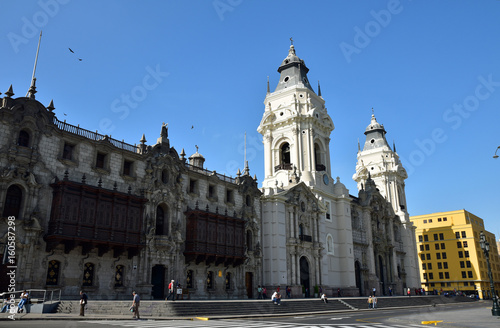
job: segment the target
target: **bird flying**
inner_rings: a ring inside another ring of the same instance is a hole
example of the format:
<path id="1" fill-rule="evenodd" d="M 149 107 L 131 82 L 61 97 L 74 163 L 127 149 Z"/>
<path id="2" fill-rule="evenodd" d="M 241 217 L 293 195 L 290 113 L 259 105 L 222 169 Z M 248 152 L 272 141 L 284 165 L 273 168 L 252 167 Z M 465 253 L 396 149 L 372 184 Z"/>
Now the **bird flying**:
<path id="1" fill-rule="evenodd" d="M 71 53 L 74 53 L 74 51 L 70 48 L 68 48 Z"/>

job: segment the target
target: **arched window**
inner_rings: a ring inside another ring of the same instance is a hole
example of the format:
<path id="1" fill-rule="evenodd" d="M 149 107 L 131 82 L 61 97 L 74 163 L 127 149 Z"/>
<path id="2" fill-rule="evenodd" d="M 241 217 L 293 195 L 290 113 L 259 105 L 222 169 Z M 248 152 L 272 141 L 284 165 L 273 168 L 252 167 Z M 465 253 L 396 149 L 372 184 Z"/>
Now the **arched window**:
<path id="1" fill-rule="evenodd" d="M 82 286 L 88 287 L 89 286 L 93 286 L 94 282 L 94 267 L 95 267 L 93 263 L 87 262 L 84 266 L 83 279 Z"/>
<path id="2" fill-rule="evenodd" d="M 54 286 L 59 285 L 60 262 L 56 260 L 50 260 L 48 264 L 46 280 L 46 285 L 50 286 Z"/>
<path id="3" fill-rule="evenodd" d="M 253 239 L 252 232 L 251 230 L 247 230 L 246 235 L 246 242 L 248 252 L 253 250 Z"/>
<path id="4" fill-rule="evenodd" d="M 117 265 L 115 269 L 115 287 L 123 287 L 123 282 L 124 266 L 122 265 Z"/>
<path id="5" fill-rule="evenodd" d="M 288 143 L 284 143 L 280 148 L 281 162 L 281 164 L 290 164 L 290 146 Z"/>
<path id="6" fill-rule="evenodd" d="M 169 180 L 169 175 L 168 170 L 164 169 L 163 169 L 161 173 L 161 179 L 164 184 L 167 184 Z"/>
<path id="7" fill-rule="evenodd" d="M 326 243 L 327 253 L 333 255 L 334 253 L 333 237 L 329 234 L 327 236 Z"/>
<path id="8" fill-rule="evenodd" d="M 251 206 L 251 199 L 250 195 L 246 195 L 245 201 L 247 206 Z"/>
<path id="9" fill-rule="evenodd" d="M 3 216 L 6 217 L 13 216 L 17 219 L 20 213 L 23 194 L 22 189 L 16 185 L 12 185 L 8 188 L 4 204 Z"/>
<path id="10" fill-rule="evenodd" d="M 318 171 L 325 171 L 326 169 L 326 167 L 323 161 L 323 157 L 322 154 L 321 149 L 318 143 L 315 143 L 314 146 L 314 154 L 316 169 Z"/>
<path id="11" fill-rule="evenodd" d="M 18 145 L 21 146 L 25 147 L 29 147 L 30 136 L 28 132 L 24 130 L 22 130 L 19 132 L 18 141 Z"/>
<path id="12" fill-rule="evenodd" d="M 165 210 L 162 206 L 158 206 L 157 208 L 156 221 L 156 229 L 155 234 L 158 235 L 168 235 L 169 231 L 168 230 L 169 226 L 168 225 L 168 210 Z"/>

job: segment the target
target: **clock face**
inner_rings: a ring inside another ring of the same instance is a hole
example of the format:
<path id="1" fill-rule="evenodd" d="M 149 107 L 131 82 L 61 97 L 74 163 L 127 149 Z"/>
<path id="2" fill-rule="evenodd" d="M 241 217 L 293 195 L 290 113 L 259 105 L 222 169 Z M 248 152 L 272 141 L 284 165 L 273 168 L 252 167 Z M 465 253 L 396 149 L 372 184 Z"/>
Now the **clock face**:
<path id="1" fill-rule="evenodd" d="M 325 184 L 326 185 L 330 184 L 329 183 L 329 178 L 327 174 L 324 174 L 323 177 L 323 181 Z"/>

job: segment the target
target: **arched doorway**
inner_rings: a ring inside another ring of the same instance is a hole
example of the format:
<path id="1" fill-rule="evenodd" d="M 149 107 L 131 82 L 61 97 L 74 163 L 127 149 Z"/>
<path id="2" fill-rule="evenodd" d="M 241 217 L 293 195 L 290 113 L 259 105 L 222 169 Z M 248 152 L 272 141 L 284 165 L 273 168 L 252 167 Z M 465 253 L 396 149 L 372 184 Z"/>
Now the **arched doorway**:
<path id="1" fill-rule="evenodd" d="M 380 286 L 381 288 L 380 295 L 385 295 L 385 283 L 384 268 L 384 264 L 383 259 L 381 255 L 379 255 L 379 275 L 381 286 Z"/>
<path id="2" fill-rule="evenodd" d="M 164 299 L 165 297 L 165 292 L 164 294 L 165 286 L 165 267 L 162 265 L 156 265 L 152 268 L 151 283 L 153 285 L 152 290 L 152 298 L 155 299 Z"/>
<path id="3" fill-rule="evenodd" d="M 359 295 L 362 296 L 363 294 L 361 278 L 361 266 L 358 260 L 355 263 L 355 272 L 356 286 L 359 290 Z"/>
<path id="4" fill-rule="evenodd" d="M 310 282 L 309 265 L 308 261 L 306 257 L 301 257 L 300 260 L 300 282 L 303 287 L 304 287 L 305 291 L 305 298 L 310 297 L 311 292 L 310 291 Z"/>

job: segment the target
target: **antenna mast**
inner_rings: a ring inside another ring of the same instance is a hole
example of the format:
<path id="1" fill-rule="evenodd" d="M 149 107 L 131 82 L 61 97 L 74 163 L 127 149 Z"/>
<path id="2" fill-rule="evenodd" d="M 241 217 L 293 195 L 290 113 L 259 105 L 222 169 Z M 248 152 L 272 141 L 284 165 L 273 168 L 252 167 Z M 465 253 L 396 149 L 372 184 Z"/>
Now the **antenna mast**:
<path id="1" fill-rule="evenodd" d="M 36 88 L 36 80 L 35 75 L 38 58 L 40 45 L 41 42 L 42 32 L 41 30 L 39 37 L 38 45 L 36 54 L 33 72 L 31 83 L 31 85 L 26 95 L 26 97 L 32 98 L 33 99 L 35 98 Z"/>

